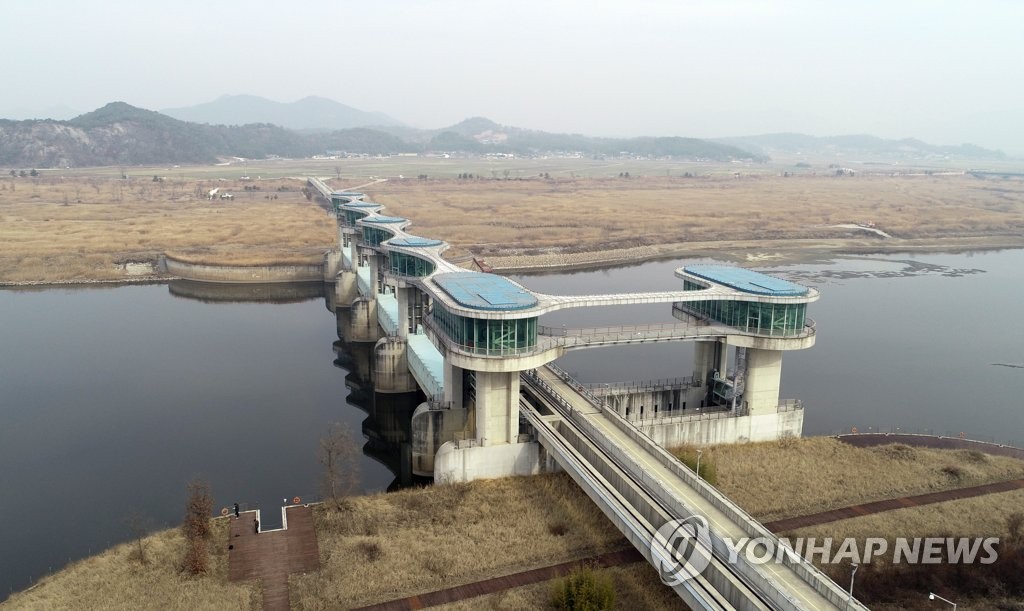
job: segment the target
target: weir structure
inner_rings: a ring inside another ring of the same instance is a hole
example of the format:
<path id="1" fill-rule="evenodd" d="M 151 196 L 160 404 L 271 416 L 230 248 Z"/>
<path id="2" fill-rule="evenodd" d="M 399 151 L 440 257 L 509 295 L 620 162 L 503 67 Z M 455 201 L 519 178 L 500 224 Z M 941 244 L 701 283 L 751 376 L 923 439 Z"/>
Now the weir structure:
<path id="1" fill-rule="evenodd" d="M 564 469 L 659 571 L 680 558 L 657 544 L 659 530 L 667 523 L 703 515 L 711 527 L 707 546 L 711 564 L 698 576 L 673 584 L 675 591 L 694 609 L 795 609 L 864 608 L 832 581 L 792 551 L 779 554 L 779 562 L 753 563 L 743 557 L 729 561 L 729 541 L 758 538 L 782 550 L 789 549 L 757 522 L 664 450 L 663 446 L 767 440 L 801 435 L 804 407 L 797 401 L 779 401 L 782 351 L 813 347 L 817 332 L 805 309 L 819 297 L 814 289 L 741 268 L 713 265 L 685 266 L 674 271 L 679 287 L 672 291 L 569 296 L 536 293 L 500 275 L 465 270 L 442 258 L 445 242 L 408 234 L 409 219 L 383 214 L 383 207 L 360 193 L 334 191 L 316 178 L 309 181 L 328 199 L 337 222 L 339 251 L 327 256 L 335 282 L 334 298 L 340 332 L 351 342 L 370 344 L 375 393 L 420 393 L 424 400 L 412 414 L 411 471 L 442 483 Z M 685 377 L 661 382 L 584 387 L 551 363 L 572 349 L 686 340 L 695 344 L 694 368 Z M 566 308 L 666 303 L 677 323 L 577 329 L 553 328 L 539 324 L 541 315 Z M 734 368 L 728 372 L 730 347 Z"/>

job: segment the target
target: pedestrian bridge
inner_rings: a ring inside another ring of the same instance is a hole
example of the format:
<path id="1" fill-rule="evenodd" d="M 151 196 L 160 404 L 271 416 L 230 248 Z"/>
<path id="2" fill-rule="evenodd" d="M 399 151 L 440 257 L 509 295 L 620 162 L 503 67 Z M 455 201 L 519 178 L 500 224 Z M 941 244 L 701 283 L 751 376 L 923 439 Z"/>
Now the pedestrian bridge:
<path id="1" fill-rule="evenodd" d="M 866 609 L 812 564 L 794 554 L 780 554 L 781 562 L 753 563 L 741 552 L 732 563 L 726 540 L 761 539 L 782 545 L 776 537 L 739 507 L 615 413 L 606 411 L 568 376 L 551 366 L 524 373 L 521 409 L 542 444 L 654 567 L 663 569 L 677 562 L 658 541 L 658 528 L 672 520 L 683 521 L 695 515 L 706 519 L 709 527 L 709 564 L 701 574 L 672 586 L 684 601 L 694 609 Z"/>

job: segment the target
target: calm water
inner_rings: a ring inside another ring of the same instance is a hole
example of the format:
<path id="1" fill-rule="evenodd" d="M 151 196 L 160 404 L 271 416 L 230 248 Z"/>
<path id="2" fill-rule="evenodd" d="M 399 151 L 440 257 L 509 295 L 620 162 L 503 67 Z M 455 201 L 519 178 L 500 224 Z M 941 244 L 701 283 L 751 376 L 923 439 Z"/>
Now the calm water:
<path id="1" fill-rule="evenodd" d="M 143 514 L 152 529 L 177 524 L 183 515 L 186 482 L 197 475 L 210 483 L 218 508 L 235 503 L 261 508 L 265 528 L 279 526 L 281 499 L 316 494 L 319 471 L 315 447 L 328 422 L 345 422 L 358 437 L 374 411 L 372 397 L 349 395 L 354 376 L 340 366 L 352 359 L 335 353 L 336 320 L 321 298 L 297 303 L 205 303 L 171 295 L 166 284 L 121 288 L 0 292 L 0 486 L 6 497 L 0 509 L 0 599 L 47 571 L 129 537 L 125 518 L 134 511 Z M 379 440 L 360 464 L 363 490 L 380 491 L 391 485 L 395 476 L 383 465 Z"/>
<path id="2" fill-rule="evenodd" d="M 210 481 L 218 508 L 235 502 L 262 508 L 266 527 L 278 525 L 280 499 L 315 494 L 318 473 L 314 446 L 328 423 L 341 420 L 363 436 L 362 489 L 373 492 L 411 481 L 402 454 L 415 397 L 374 397 L 357 372 L 368 363 L 366 348 L 339 343 L 336 320 L 323 301 L 297 292 L 290 303 L 216 303 L 172 295 L 167 285 L 95 289 L 0 292 L 0 486 L 7 498 L 0 506 L 0 598 L 50 570 L 129 537 L 125 517 L 139 511 L 153 528 L 178 524 L 183 513 L 185 483 L 196 475 Z M 1020 321 L 1024 250 L 970 255 L 894 255 L 840 259 L 825 263 L 769 267 L 762 269 L 821 289 L 822 299 L 808 310 L 820 327 L 816 347 L 784 356 L 782 396 L 805 399 L 807 435 L 870 427 L 964 431 L 973 437 L 1024 442 L 1024 369 L 998 365 L 1024 365 L 1024 321 Z M 601 348 L 572 352 L 559 363 L 586 381 L 605 382 L 673 377 L 690 374 L 692 345 L 657 344 L 643 347 Z M 526 286 L 555 294 L 663 289 L 677 284 L 671 273 L 682 261 L 582 273 L 520 277 Z M 545 317 L 544 324 L 573 326 L 672 321 L 668 305 L 559 312 Z"/>
<path id="3" fill-rule="evenodd" d="M 782 398 L 802 398 L 805 402 L 805 435 L 873 428 L 935 431 L 941 434 L 962 432 L 979 439 L 1024 443 L 1024 367 L 1024 355 L 1024 321 L 1019 314 L 1024 300 L 1024 250 L 954 255 L 881 255 L 843 258 L 824 263 L 762 267 L 764 271 L 818 288 L 822 296 L 807 312 L 818 324 L 817 345 L 809 350 L 789 352 L 783 357 Z M 679 377 L 690 374 L 693 347 L 688 344 L 656 344 L 647 346 L 591 349 L 570 353 L 558 363 L 587 383 Z M 691 261 L 664 261 L 607 270 L 516 278 L 531 289 L 552 293 L 625 292 L 671 287 L 674 269 Z M 637 308 L 608 308 L 559 311 L 543 318 L 543 324 L 577 326 L 673 321 L 668 305 Z"/>

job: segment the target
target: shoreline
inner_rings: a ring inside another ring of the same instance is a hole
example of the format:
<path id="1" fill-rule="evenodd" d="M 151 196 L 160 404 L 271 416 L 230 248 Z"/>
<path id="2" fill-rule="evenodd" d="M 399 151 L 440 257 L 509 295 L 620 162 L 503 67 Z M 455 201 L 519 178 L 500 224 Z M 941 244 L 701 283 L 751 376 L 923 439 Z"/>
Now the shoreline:
<path id="1" fill-rule="evenodd" d="M 495 272 L 523 274 L 536 273 L 556 273 L 616 267 L 672 258 L 712 258 L 741 265 L 781 263 L 785 264 L 818 262 L 845 255 L 893 254 L 900 253 L 959 253 L 969 251 L 998 251 L 1024 248 L 1024 236 L 971 236 L 935 239 L 897 239 L 884 241 L 856 239 L 763 240 L 684 243 L 573 253 L 552 253 L 525 255 L 501 255 L 482 258 Z"/>
<path id="2" fill-rule="evenodd" d="M 507 274 L 558 273 L 620 267 L 673 258 L 711 258 L 738 264 L 787 264 L 817 262 L 845 255 L 920 253 L 927 254 L 1024 249 L 1024 236 L 966 236 L 934 239 L 927 238 L 882 240 L 868 239 L 747 240 L 739 241 L 678 243 L 573 253 L 557 252 L 523 255 L 497 255 L 480 257 L 497 273 Z M 39 288 L 69 288 L 99 285 L 159 284 L 182 278 L 166 275 L 147 275 L 110 279 L 97 279 L 0 281 L 0 289 Z"/>

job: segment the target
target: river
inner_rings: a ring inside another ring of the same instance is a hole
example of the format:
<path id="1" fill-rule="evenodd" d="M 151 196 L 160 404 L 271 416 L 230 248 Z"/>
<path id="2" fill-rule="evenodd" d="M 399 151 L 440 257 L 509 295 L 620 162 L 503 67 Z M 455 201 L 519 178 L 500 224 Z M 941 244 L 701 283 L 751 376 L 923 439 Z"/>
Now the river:
<path id="1" fill-rule="evenodd" d="M 367 356 L 337 341 L 337 319 L 317 294 L 295 294 L 279 303 L 217 302 L 217 295 L 193 294 L 162 285 L 83 289 L 0 290 L 0 485 L 7 497 L 0 507 L 0 597 L 71 561 L 130 538 L 126 517 L 138 512 L 151 529 L 176 525 L 184 514 L 185 482 L 197 476 L 210 482 L 218 508 L 236 502 L 263 509 L 265 527 L 278 525 L 280 500 L 315 495 L 319 472 L 314 450 L 327 425 L 338 420 L 365 437 L 360 476 L 364 493 L 417 482 L 397 471 L 407 431 L 400 430 L 417 402 L 412 396 L 372 397 L 355 371 Z M 856 256 L 811 264 L 765 265 L 758 269 L 819 288 L 823 297 L 807 313 L 819 323 L 816 347 L 784 355 L 782 397 L 805 400 L 805 434 L 827 434 L 857 428 L 928 430 L 1020 444 L 1024 438 L 1024 326 L 1017 316 L 1022 301 L 1023 250 L 966 254 Z M 636 347 L 598 348 L 569 353 L 559 364 L 589 383 L 688 376 L 692 344 L 656 344 Z M 517 277 L 526 287 L 562 294 L 656 290 L 678 285 L 671 272 L 684 262 L 666 261 L 605 270 Z M 669 305 L 558 312 L 544 317 L 543 324 L 575 326 L 672 321 Z"/>

